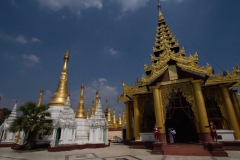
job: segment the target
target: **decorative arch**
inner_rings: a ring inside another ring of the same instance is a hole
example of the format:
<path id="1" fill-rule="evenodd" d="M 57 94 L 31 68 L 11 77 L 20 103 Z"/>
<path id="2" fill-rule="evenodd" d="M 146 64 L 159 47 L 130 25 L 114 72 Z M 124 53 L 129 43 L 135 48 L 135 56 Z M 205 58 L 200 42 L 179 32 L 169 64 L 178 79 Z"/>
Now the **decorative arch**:
<path id="1" fill-rule="evenodd" d="M 223 107 L 224 105 L 223 106 L 223 101 L 220 91 L 218 87 L 207 87 L 209 88 L 205 88 L 203 91 L 204 99 L 206 102 L 206 99 L 211 99 L 215 100 L 221 112 L 223 117 L 228 120 L 225 108 Z"/>
<path id="2" fill-rule="evenodd" d="M 160 90 L 162 99 L 163 113 L 164 118 L 163 116 L 164 124 L 166 120 L 166 115 L 167 111 L 166 107 L 168 106 L 170 98 L 171 98 L 171 94 L 170 94 L 173 90 L 176 94 L 177 93 L 179 89 L 181 91 L 183 96 L 185 97 L 187 102 L 192 106 L 191 108 L 197 121 L 199 122 L 199 119 L 197 109 L 195 103 L 193 90 L 192 85 L 188 82 L 184 82 L 186 83 L 180 83 L 167 85 L 161 86 Z"/>

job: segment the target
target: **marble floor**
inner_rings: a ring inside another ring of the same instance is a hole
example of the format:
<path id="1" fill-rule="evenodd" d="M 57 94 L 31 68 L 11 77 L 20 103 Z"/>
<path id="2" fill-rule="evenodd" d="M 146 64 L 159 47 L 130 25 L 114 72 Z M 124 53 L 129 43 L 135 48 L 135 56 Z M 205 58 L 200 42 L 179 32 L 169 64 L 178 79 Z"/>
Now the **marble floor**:
<path id="1" fill-rule="evenodd" d="M 118 143 L 111 143 L 110 147 L 95 149 L 88 149 L 68 151 L 58 152 L 49 152 L 46 150 L 41 150 L 30 152 L 23 152 L 15 151 L 9 148 L 0 148 L 0 160 L 239 160 L 240 158 L 240 151 L 227 151 L 229 157 L 213 157 L 201 156 L 203 157 L 195 156 L 172 156 L 156 155 L 152 155 L 150 150 L 144 149 L 129 149 L 129 147 Z"/>

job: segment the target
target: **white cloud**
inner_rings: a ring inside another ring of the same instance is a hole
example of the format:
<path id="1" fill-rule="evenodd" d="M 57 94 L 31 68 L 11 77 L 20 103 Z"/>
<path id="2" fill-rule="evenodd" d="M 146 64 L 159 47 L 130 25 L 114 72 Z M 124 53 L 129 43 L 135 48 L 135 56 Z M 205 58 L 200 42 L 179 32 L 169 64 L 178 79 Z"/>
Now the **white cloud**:
<path id="1" fill-rule="evenodd" d="M 53 94 L 52 94 L 50 90 L 47 90 L 43 92 L 42 104 L 48 104 L 49 103 L 51 99 Z"/>
<path id="2" fill-rule="evenodd" d="M 26 59 L 27 59 L 36 63 L 40 62 L 39 61 L 39 58 L 35 55 L 29 55 L 23 54 L 23 58 Z"/>
<path id="3" fill-rule="evenodd" d="M 113 49 L 114 48 L 110 48 L 108 51 L 110 54 L 115 55 L 119 52 Z"/>
<path id="4" fill-rule="evenodd" d="M 14 39 L 16 42 L 24 44 L 28 43 L 28 40 L 22 35 L 20 35 Z"/>
<path id="5" fill-rule="evenodd" d="M 40 43 L 42 41 L 40 39 L 33 37 L 31 40 L 31 42 L 36 43 Z"/>
<path id="6" fill-rule="evenodd" d="M 26 44 L 30 42 L 33 43 L 39 43 L 42 41 L 39 39 L 34 37 L 31 39 L 30 40 L 23 35 L 18 35 L 17 37 L 13 37 L 5 34 L 6 33 L 0 32 L 0 37 L 2 40 L 15 42 L 17 43 Z"/>
<path id="7" fill-rule="evenodd" d="M 80 15 L 80 11 L 83 9 L 92 8 L 96 8 L 101 9 L 103 6 L 102 0 L 38 0 L 38 2 L 42 8 L 43 7 L 48 8 L 54 11 L 56 11 L 60 10 L 64 8 L 67 8 L 74 12 L 78 15 Z"/>
<path id="8" fill-rule="evenodd" d="M 122 9 L 123 12 L 130 11 L 136 11 L 134 10 L 138 9 L 142 7 L 145 7 L 146 3 L 150 0 L 117 0 L 117 2 L 121 5 Z"/>

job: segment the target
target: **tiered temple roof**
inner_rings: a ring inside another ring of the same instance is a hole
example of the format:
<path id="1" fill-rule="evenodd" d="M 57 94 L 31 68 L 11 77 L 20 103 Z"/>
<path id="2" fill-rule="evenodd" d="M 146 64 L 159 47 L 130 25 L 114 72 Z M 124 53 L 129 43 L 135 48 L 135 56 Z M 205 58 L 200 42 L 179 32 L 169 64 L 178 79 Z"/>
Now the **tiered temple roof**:
<path id="1" fill-rule="evenodd" d="M 233 83 L 232 86 L 234 88 L 240 87 L 240 79 L 238 75 L 240 72 L 238 66 L 234 68 L 232 72 L 228 72 L 224 74 L 220 74 L 216 75 L 213 72 L 213 68 L 208 64 L 204 67 L 200 67 L 198 64 L 198 56 L 197 51 L 194 55 L 185 56 L 185 47 L 179 48 L 180 44 L 173 35 L 170 29 L 166 23 L 163 15 L 161 11 L 161 6 L 159 2 L 158 7 L 158 24 L 157 29 L 153 51 L 153 55 L 150 55 L 151 63 L 153 64 L 149 65 L 144 64 L 144 69 L 145 73 L 140 80 L 137 79 L 134 86 L 127 86 L 123 81 L 123 95 L 118 97 L 118 101 L 126 101 L 130 100 L 130 96 L 134 94 L 139 94 L 146 93 L 150 92 L 149 86 L 153 85 L 158 78 L 164 74 L 167 69 L 170 73 L 172 69 L 172 64 L 184 71 L 195 75 L 201 77 L 206 80 L 204 84 L 206 86 L 210 85 L 214 85 L 223 83 Z M 171 74 L 175 76 L 170 77 L 170 80 L 180 79 L 177 74 Z"/>

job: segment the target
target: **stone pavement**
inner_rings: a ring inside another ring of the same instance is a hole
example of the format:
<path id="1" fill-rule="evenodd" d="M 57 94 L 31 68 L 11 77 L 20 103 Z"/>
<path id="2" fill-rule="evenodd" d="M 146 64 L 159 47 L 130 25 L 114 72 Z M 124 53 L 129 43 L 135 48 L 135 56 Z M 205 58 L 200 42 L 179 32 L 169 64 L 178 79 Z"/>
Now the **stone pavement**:
<path id="1" fill-rule="evenodd" d="M 239 160 L 240 158 L 240 151 L 226 151 L 229 155 L 229 157 L 213 157 L 185 156 L 170 156 L 158 155 L 154 155 L 150 154 L 151 150 L 143 149 L 129 149 L 129 147 L 121 144 L 119 143 L 111 143 L 110 147 L 95 149 L 88 149 L 68 151 L 56 152 L 49 152 L 46 150 L 37 151 L 31 152 L 21 152 L 15 151 L 9 148 L 0 148 L 0 160 Z"/>

